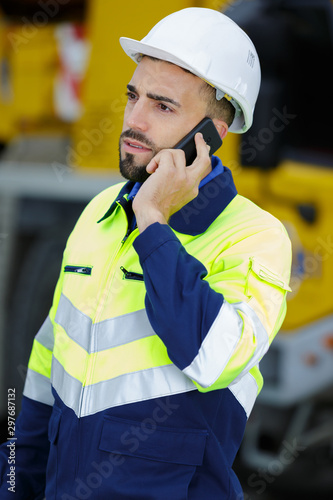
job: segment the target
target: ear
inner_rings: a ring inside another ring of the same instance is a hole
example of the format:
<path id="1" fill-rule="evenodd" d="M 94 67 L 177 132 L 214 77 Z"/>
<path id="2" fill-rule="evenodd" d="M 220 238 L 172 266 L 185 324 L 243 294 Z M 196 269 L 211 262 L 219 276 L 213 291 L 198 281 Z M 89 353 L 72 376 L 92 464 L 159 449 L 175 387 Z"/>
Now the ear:
<path id="1" fill-rule="evenodd" d="M 228 125 L 224 121 L 217 118 L 213 118 L 213 122 L 222 140 L 224 139 L 228 132 Z"/>

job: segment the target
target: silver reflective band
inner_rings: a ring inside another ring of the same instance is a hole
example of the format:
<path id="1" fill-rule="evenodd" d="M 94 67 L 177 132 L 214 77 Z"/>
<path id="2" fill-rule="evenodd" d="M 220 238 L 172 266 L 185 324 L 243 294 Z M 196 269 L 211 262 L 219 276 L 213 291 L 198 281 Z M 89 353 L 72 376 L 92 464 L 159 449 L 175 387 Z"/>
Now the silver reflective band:
<path id="1" fill-rule="evenodd" d="M 251 359 L 245 369 L 246 373 L 255 365 L 267 350 L 269 345 L 267 333 L 259 319 L 253 310 L 246 303 L 238 303 L 230 304 L 225 301 L 222 306 L 218 315 L 206 336 L 201 346 L 197 355 L 189 366 L 184 369 L 183 373 L 203 387 L 207 388 L 214 384 L 223 372 L 239 342 L 241 340 L 243 328 L 243 322 L 237 310 L 242 311 L 248 318 L 252 325 L 253 331 L 257 341 L 257 346 L 255 354 Z"/>
<path id="2" fill-rule="evenodd" d="M 47 317 L 42 325 L 35 338 L 38 342 L 46 348 L 51 351 L 53 351 L 54 346 L 54 342 L 53 325 L 49 316 L 47 316 Z"/>
<path id="3" fill-rule="evenodd" d="M 243 302 L 233 304 L 236 310 L 242 311 L 247 317 L 250 321 L 252 325 L 253 332 L 256 338 L 257 346 L 254 354 L 251 358 L 248 363 L 245 367 L 242 372 L 234 381 L 235 382 L 244 374 L 250 371 L 253 367 L 258 365 L 259 362 L 264 355 L 269 349 L 269 337 L 267 332 L 257 315 L 251 307 L 247 304 Z"/>
<path id="4" fill-rule="evenodd" d="M 157 368 L 134 374 L 128 374 L 113 380 L 104 382 L 83 388 L 80 382 L 69 375 L 54 357 L 52 369 L 52 377 L 54 387 L 64 404 L 73 410 L 78 417 L 91 415 L 111 407 L 154 398 L 196 390 L 195 386 L 189 379 L 185 380 L 180 378 L 176 380 L 179 374 L 173 373 L 178 370 L 173 364 L 166 367 Z M 23 395 L 38 402 L 53 406 L 54 400 L 51 390 L 51 385 L 48 378 L 28 369 Z M 248 373 L 238 381 L 231 384 L 229 388 L 246 413 L 248 418 L 256 399 L 258 389 L 255 379 Z M 136 382 L 142 385 L 146 390 L 138 399 L 138 393 L 135 387 Z M 152 379 L 157 386 L 154 391 L 150 386 Z M 175 390 L 171 392 L 171 385 Z M 160 391 L 164 386 L 164 392 Z M 173 383 L 169 383 L 173 378 Z"/>
<path id="5" fill-rule="evenodd" d="M 46 377 L 30 369 L 28 369 L 24 388 L 23 395 L 31 399 L 48 405 L 53 406 L 54 400 L 51 389 L 51 384 L 50 380 Z"/>
<path id="6" fill-rule="evenodd" d="M 219 313 L 202 343 L 198 353 L 190 365 L 183 370 L 184 373 L 203 387 L 207 388 L 212 385 L 219 377 L 225 368 L 235 348 L 241 337 L 242 329 L 242 321 L 240 317 L 233 309 L 228 302 L 224 301 Z"/>
<path id="7" fill-rule="evenodd" d="M 155 334 L 148 319 L 145 309 L 122 315 L 93 324 L 91 318 L 78 310 L 66 296 L 62 294 L 60 298 L 55 320 L 66 332 L 69 337 L 89 353 L 98 352 L 116 347 L 137 340 L 151 336 Z"/>
<path id="8" fill-rule="evenodd" d="M 253 408 L 257 396 L 258 390 L 258 386 L 254 377 L 250 373 L 246 373 L 240 380 L 236 381 L 229 385 L 228 389 L 232 392 L 234 396 L 243 408 L 248 418 Z"/>
<path id="9" fill-rule="evenodd" d="M 126 374 L 120 376 L 113 379 L 90 385 L 83 387 L 81 383 L 76 379 L 68 374 L 57 360 L 53 357 L 52 366 L 52 373 L 51 380 L 54 388 L 64 403 L 73 410 L 78 417 L 88 416 L 113 407 L 160 397 L 174 395 L 180 393 L 196 390 L 195 385 L 174 365 L 163 366 Z"/>
<path id="10" fill-rule="evenodd" d="M 87 351 L 89 351 L 91 327 L 92 323 L 91 319 L 75 307 L 72 303 L 65 295 L 61 294 L 59 301 L 55 318 L 55 323 L 59 324 L 66 332 L 69 337 Z"/>
<path id="11" fill-rule="evenodd" d="M 69 407 L 80 417 L 90 415 L 113 407 L 175 394 L 196 390 L 193 379 L 205 388 L 211 386 L 222 373 L 242 337 L 243 322 L 237 311 L 242 311 L 250 322 L 257 341 L 256 352 L 242 372 L 229 387 L 229 388 L 249 416 L 257 394 L 258 388 L 255 380 L 248 371 L 256 365 L 268 348 L 268 336 L 255 312 L 245 303 L 230 304 L 225 302 L 202 344 L 198 354 L 191 364 L 182 371 L 173 364 L 151 368 L 123 375 L 91 385 L 83 386 L 80 381 L 69 375 L 57 359 L 53 356 L 52 361 L 51 380 L 29 368 L 24 390 L 24 395 L 38 402 L 52 405 L 54 400 L 51 390 L 51 383 L 61 399 Z M 135 340 L 155 335 L 151 327 L 145 310 L 141 310 L 93 324 L 90 318 L 75 307 L 68 298 L 62 295 L 59 302 L 56 320 L 65 330 L 71 339 L 76 342 L 88 352 L 98 352 L 131 342 Z M 36 337 L 39 343 L 49 350 L 53 350 L 53 326 L 51 320 L 47 317 Z"/>

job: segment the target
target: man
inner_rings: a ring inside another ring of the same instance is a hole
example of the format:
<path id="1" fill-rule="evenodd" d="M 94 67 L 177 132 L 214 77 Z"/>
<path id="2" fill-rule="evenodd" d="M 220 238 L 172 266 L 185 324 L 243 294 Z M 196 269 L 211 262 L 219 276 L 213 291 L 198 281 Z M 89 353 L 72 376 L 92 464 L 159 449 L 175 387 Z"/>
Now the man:
<path id="1" fill-rule="evenodd" d="M 242 499 L 242 491 L 232 465 L 241 442 L 246 422 L 262 384 L 259 363 L 285 317 L 290 264 L 290 242 L 280 222 L 237 194 L 230 172 L 217 157 L 209 157 L 209 148 L 199 133 L 195 137 L 197 158 L 186 168 L 184 152 L 172 147 L 207 115 L 211 117 L 222 139 L 230 131 L 241 132 L 249 129 L 260 80 L 259 60 L 251 42 L 237 25 L 217 11 L 190 7 L 163 19 L 141 42 L 123 38 L 121 43 L 125 51 L 138 63 L 127 89 L 128 100 L 120 142 L 120 170 L 129 182 L 107 188 L 86 207 L 69 238 L 51 312 L 36 337 L 29 364 L 21 414 L 17 421 L 15 479 L 17 499 L 41 498 L 62 500 L 96 498 L 162 500 Z M 12 498 L 8 490 L 8 447 L 3 446 L 1 498 Z"/>

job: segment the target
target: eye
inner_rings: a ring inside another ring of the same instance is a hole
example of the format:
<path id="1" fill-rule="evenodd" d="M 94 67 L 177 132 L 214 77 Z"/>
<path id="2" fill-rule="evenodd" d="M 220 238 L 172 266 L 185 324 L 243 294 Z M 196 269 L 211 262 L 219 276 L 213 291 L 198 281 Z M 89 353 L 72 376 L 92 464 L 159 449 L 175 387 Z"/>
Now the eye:
<path id="1" fill-rule="evenodd" d="M 166 112 L 172 112 L 173 110 L 169 107 L 163 103 L 159 103 L 158 105 L 161 110 L 161 111 Z"/>
<path id="2" fill-rule="evenodd" d="M 130 101 L 135 101 L 137 98 L 136 94 L 132 92 L 128 91 L 125 95 L 127 96 L 129 102 Z"/>

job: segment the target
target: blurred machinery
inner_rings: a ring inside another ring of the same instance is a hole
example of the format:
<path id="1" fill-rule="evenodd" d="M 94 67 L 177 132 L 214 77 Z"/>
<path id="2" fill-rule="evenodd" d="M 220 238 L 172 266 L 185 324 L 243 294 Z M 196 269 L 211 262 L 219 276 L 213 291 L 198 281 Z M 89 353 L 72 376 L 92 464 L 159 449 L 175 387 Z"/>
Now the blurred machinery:
<path id="1" fill-rule="evenodd" d="M 246 31 L 255 43 L 262 66 L 262 82 L 252 128 L 242 136 L 233 138 L 227 162 L 234 171 L 236 184 L 240 193 L 248 197 L 280 219 L 288 230 L 293 246 L 293 264 L 287 315 L 281 330 L 261 364 L 265 383 L 248 425 L 240 455 L 241 463 L 256 473 L 245 476 L 249 493 L 259 494 L 269 488 L 297 493 L 301 491 L 313 497 L 325 493 L 329 499 L 333 494 L 333 269 L 333 121 L 333 100 L 329 91 L 333 86 L 333 6 L 330 0 L 309 0 L 267 1 L 253 0 L 230 3 L 225 12 Z"/>
<path id="2" fill-rule="evenodd" d="M 239 192 L 276 216 L 285 224 L 293 244 L 292 292 L 289 296 L 287 316 L 282 329 L 262 362 L 265 384 L 249 422 L 237 463 L 250 499 L 272 488 L 287 491 L 299 490 L 301 483 L 305 492 L 333 492 L 333 224 L 333 124 L 332 120 L 333 4 L 331 0 L 213 0 L 191 1 L 171 0 L 157 9 L 153 0 L 127 1 L 126 6 L 106 0 L 0 0 L 0 275 L 0 418 L 6 416 L 6 392 L 9 387 L 16 387 L 18 409 L 32 340 L 49 309 L 66 239 L 83 207 L 96 194 L 118 179 L 118 143 L 125 103 L 125 87 L 133 71 L 133 63 L 123 55 L 118 40 L 122 34 L 141 38 L 162 16 L 185 7 L 198 6 L 220 9 L 241 25 L 254 41 L 262 63 L 262 85 L 252 128 L 244 136 L 228 135 L 220 152 L 223 163 L 232 169 Z"/>

